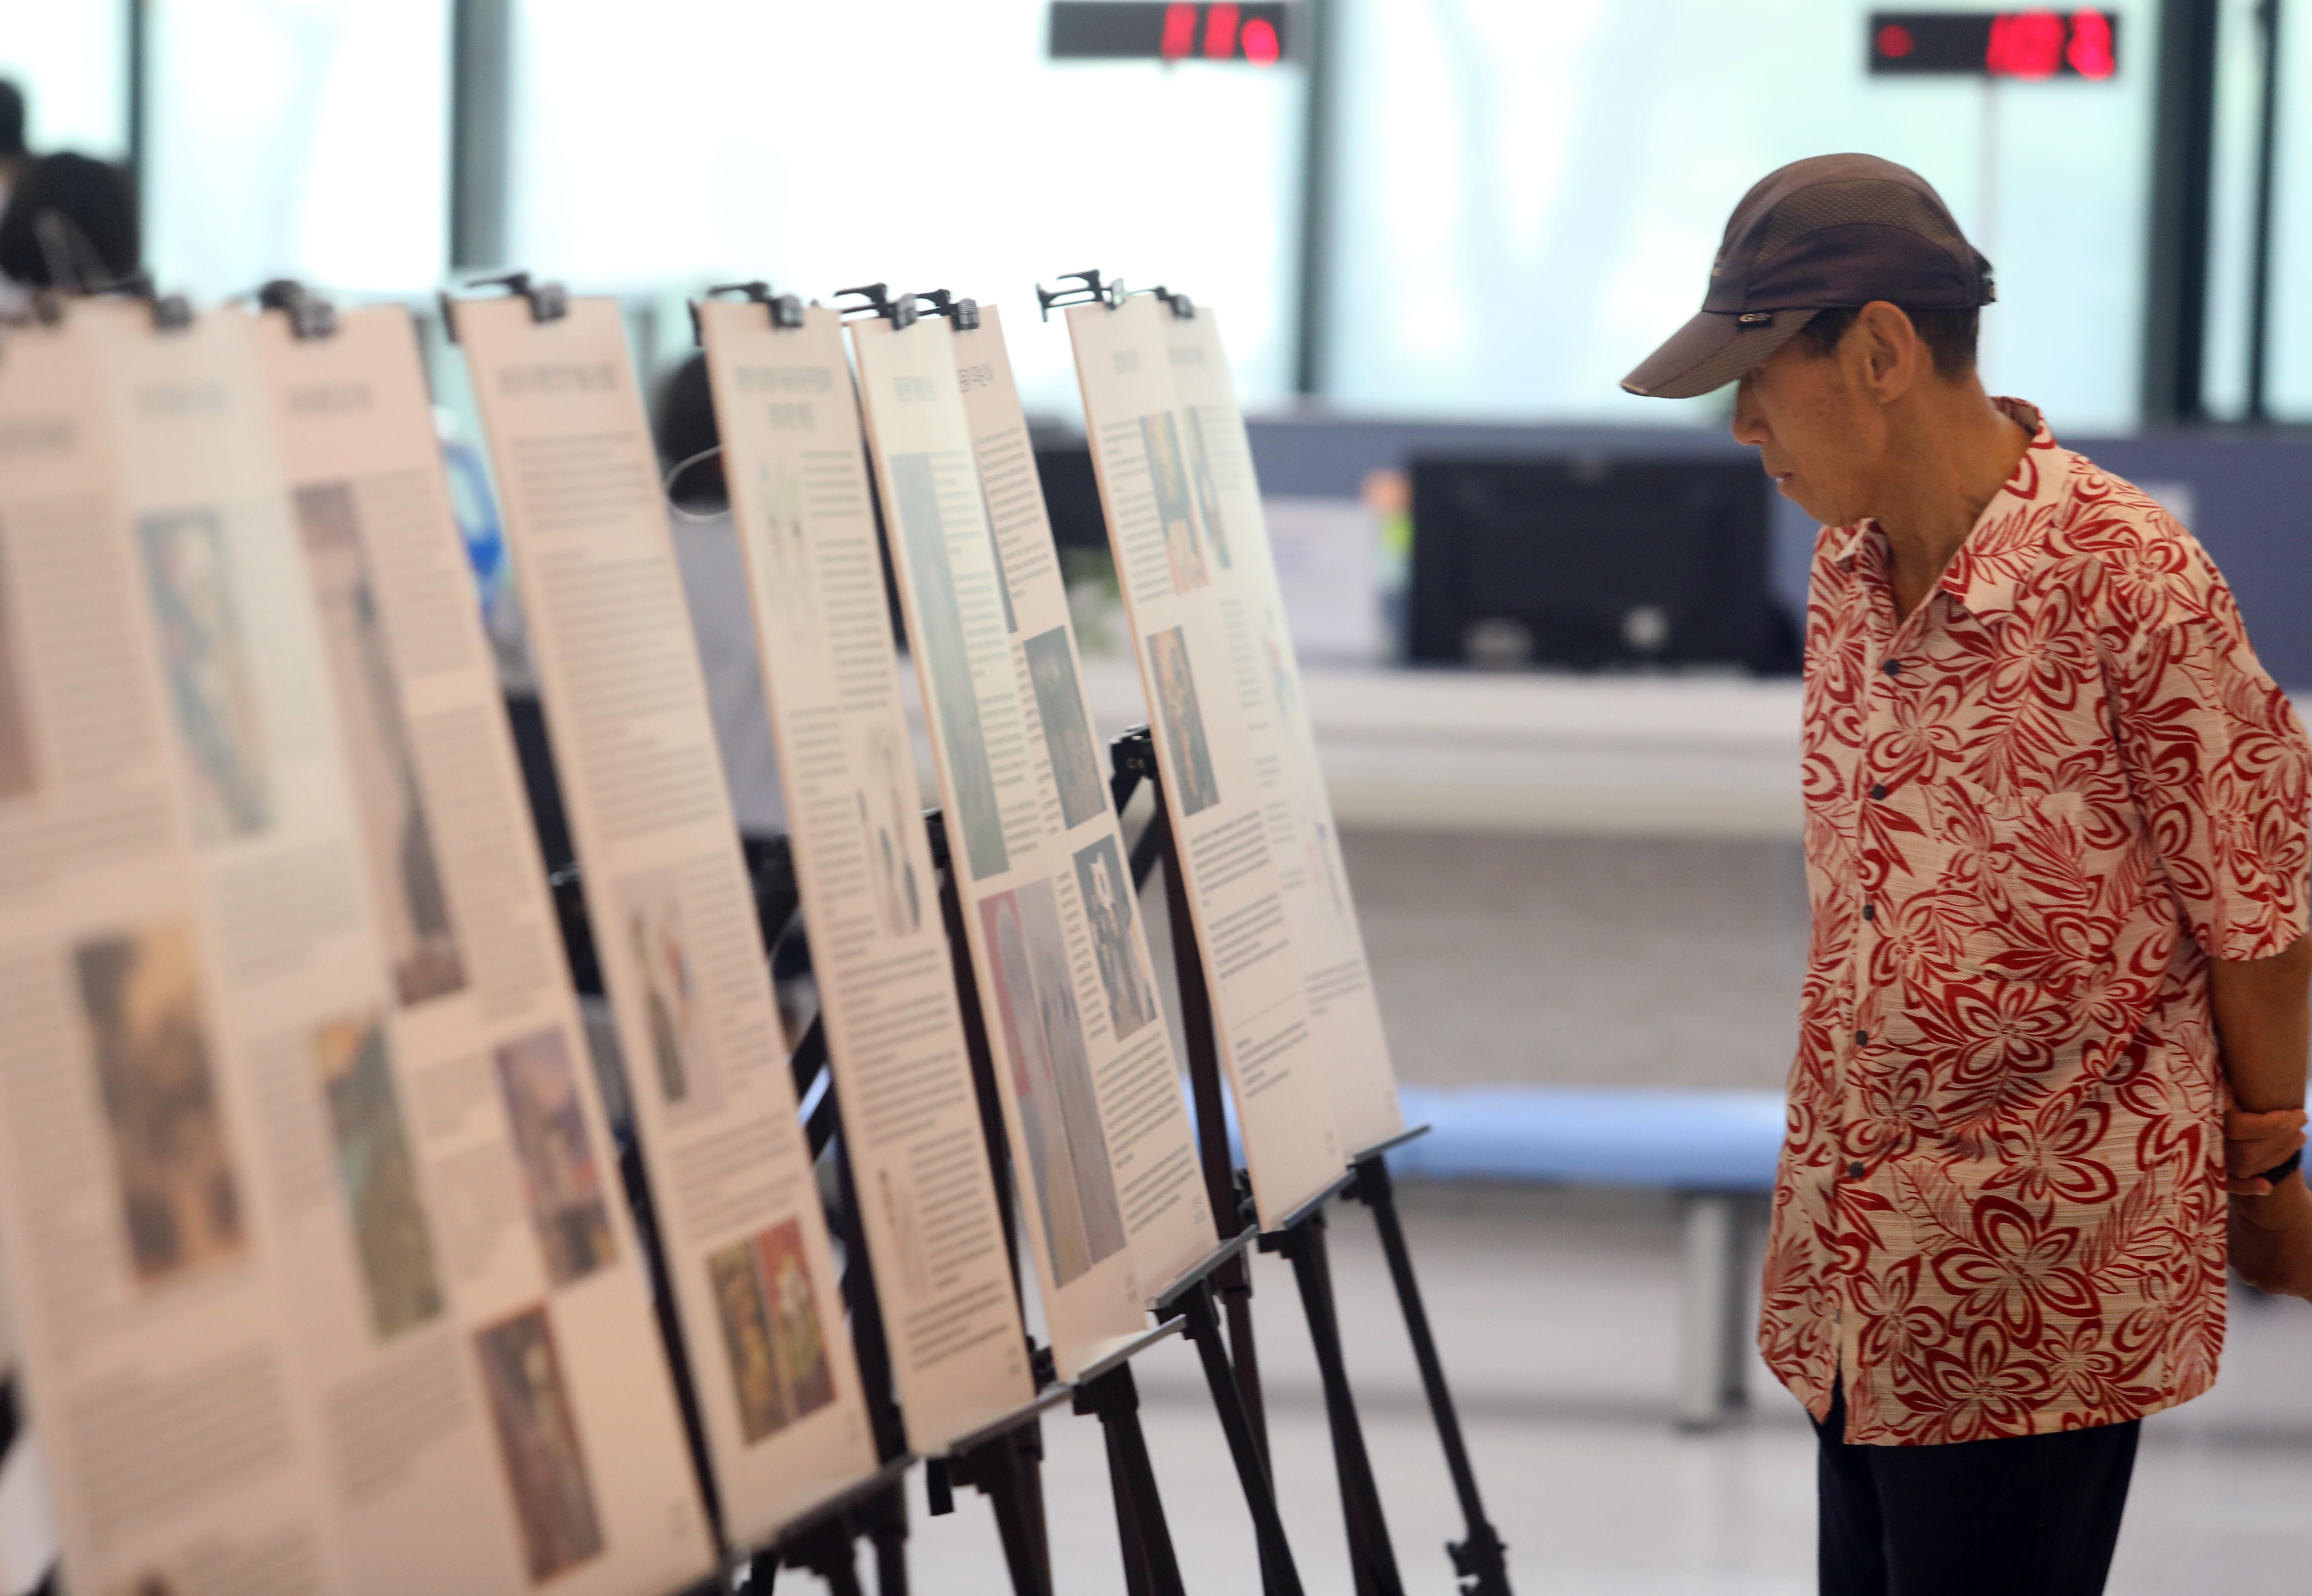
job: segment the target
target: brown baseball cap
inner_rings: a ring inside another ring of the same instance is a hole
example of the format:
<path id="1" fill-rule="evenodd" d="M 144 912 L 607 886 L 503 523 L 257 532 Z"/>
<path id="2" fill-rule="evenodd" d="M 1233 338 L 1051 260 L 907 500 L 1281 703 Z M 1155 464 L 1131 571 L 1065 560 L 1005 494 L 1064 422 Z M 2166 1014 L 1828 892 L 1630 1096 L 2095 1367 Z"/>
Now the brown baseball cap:
<path id="1" fill-rule="evenodd" d="M 1907 168 L 1868 154 L 1846 153 L 1814 157 L 1784 166 L 1756 183 L 1737 206 L 1725 230 L 1701 311 L 1621 381 L 1624 389 L 1642 397 L 1692 397 L 1738 379 L 1776 352 L 1821 310 L 1886 301 L 1909 310 L 1975 309 L 1994 300 L 1991 264 L 1967 242 L 1932 185 Z"/>

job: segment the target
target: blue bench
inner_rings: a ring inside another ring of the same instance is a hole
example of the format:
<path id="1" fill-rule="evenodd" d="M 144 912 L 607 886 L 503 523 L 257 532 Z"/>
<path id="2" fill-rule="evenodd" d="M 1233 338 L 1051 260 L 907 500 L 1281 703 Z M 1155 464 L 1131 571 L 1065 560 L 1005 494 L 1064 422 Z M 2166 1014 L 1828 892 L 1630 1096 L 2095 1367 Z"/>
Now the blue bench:
<path id="1" fill-rule="evenodd" d="M 1683 1234 L 1677 1400 L 1678 1422 L 1693 1428 L 1716 1424 L 1744 1404 L 1749 1325 L 1751 1233 L 1772 1190 L 1784 1126 L 1784 1104 L 1779 1093 L 1496 1085 L 1458 1088 L 1402 1086 L 1401 1098 L 1407 1124 L 1428 1123 L 1431 1131 L 1389 1154 L 1392 1174 L 1407 1182 L 1483 1182 L 1672 1191 L 1679 1199 Z"/>

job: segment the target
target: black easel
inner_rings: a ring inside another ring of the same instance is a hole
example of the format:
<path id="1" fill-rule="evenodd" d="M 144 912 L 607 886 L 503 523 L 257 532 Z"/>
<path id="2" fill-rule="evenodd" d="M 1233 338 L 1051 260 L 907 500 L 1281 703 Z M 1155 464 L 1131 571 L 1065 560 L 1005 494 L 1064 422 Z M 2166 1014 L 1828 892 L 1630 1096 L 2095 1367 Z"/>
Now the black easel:
<path id="1" fill-rule="evenodd" d="M 1469 1579 L 1464 1596 L 1510 1596 L 1502 1542 L 1486 1517 L 1406 1248 L 1384 1158 L 1388 1149 L 1422 1132 L 1416 1129 L 1357 1154 L 1342 1182 L 1285 1219 L 1259 1243 L 1287 1260 L 1294 1270 L 1319 1369 L 1358 1596 L 1402 1596 L 1403 1587 L 1345 1368 L 1325 1237 L 1324 1201 L 1339 1192 L 1371 1206 L 1467 1527 L 1467 1539 L 1446 1547 L 1457 1574 Z M 1242 1182 L 1227 1144 L 1222 1105 L 1214 1018 L 1151 734 L 1141 726 L 1112 744 L 1113 789 L 1119 814 L 1142 782 L 1150 786 L 1154 812 L 1131 852 L 1135 893 L 1159 863 L 1162 864 L 1200 1144 L 1209 1184 Z M 1231 1342 L 1239 1350 L 1236 1377 L 1259 1400 L 1249 1313 L 1249 1278 L 1244 1281 L 1241 1319 L 1231 1316 Z"/>
<path id="2" fill-rule="evenodd" d="M 1031 1414 L 984 1440 L 961 1446 L 930 1465 L 929 1494 L 933 1514 L 952 1512 L 951 1483 L 964 1483 L 987 1495 L 995 1516 L 1017 1596 L 1052 1596 L 1052 1573 L 1040 1472 L 1043 1450 L 1039 1418 Z M 941 905 L 989 1168 L 1015 1301 L 1024 1313 L 1024 1297 L 1004 1121 L 942 815 L 937 808 L 924 814 L 933 868 L 939 879 Z M 1030 1367 L 1039 1392 L 1057 1383 L 1049 1349 L 1036 1347 L 1029 1339 Z"/>
<path id="3" fill-rule="evenodd" d="M 1359 1596 L 1395 1596 L 1402 1590 L 1343 1361 L 1320 1213 L 1312 1210 L 1261 1239 L 1293 1264 L 1322 1377 Z M 1406 1248 L 1383 1156 L 1389 1147 L 1422 1132 L 1419 1129 L 1352 1156 L 1348 1192 L 1372 1208 L 1467 1527 L 1466 1539 L 1446 1546 L 1457 1574 L 1468 1579 L 1463 1596 L 1510 1596 L 1502 1542 L 1486 1517 Z M 1143 726 L 1113 745 L 1114 789 L 1118 813 L 1140 781 L 1150 782 L 1156 805 L 1150 824 L 1132 848 L 1131 865 L 1135 893 L 1160 859 L 1165 863 L 1166 889 L 1207 1182 L 1237 1179 L 1222 1124 L 1213 1013 L 1149 732 Z M 1115 310 L 1134 291 L 1091 270 L 1061 275 L 1062 288 L 1035 290 L 1043 319 L 1056 307 L 1096 303 Z M 1230 1330 L 1240 1379 L 1257 1417 L 1260 1401 L 1247 1299 L 1231 1299 Z M 1159 286 L 1148 291 L 1180 319 L 1196 314 L 1188 296 Z"/>

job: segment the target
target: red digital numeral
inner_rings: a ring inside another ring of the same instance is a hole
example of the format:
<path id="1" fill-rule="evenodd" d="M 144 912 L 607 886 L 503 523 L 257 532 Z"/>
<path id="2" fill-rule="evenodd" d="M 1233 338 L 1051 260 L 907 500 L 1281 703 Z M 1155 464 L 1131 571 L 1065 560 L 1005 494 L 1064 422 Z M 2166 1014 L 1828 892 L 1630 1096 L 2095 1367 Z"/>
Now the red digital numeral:
<path id="1" fill-rule="evenodd" d="M 2000 16 L 1993 20 L 1985 60 L 1986 71 L 1992 75 L 2036 80 L 2054 76 L 2062 62 L 2066 40 L 2063 20 L 2052 11 L 2036 11 Z"/>
<path id="2" fill-rule="evenodd" d="M 1204 54 L 1210 59 L 1229 59 L 1235 54 L 1240 13 L 1237 4 L 1212 4 L 1207 13 L 1204 30 Z"/>
<path id="3" fill-rule="evenodd" d="M 2071 66 L 2083 77 L 2099 80 L 2111 78 L 2115 71 L 2115 42 L 2110 21 L 2103 13 L 2083 9 L 2072 15 L 2066 58 Z"/>
<path id="4" fill-rule="evenodd" d="M 1167 60 L 1184 59 L 1191 53 L 1196 28 L 1198 7 L 1195 4 L 1178 3 L 1168 5 L 1164 16 L 1160 48 L 1160 56 Z"/>

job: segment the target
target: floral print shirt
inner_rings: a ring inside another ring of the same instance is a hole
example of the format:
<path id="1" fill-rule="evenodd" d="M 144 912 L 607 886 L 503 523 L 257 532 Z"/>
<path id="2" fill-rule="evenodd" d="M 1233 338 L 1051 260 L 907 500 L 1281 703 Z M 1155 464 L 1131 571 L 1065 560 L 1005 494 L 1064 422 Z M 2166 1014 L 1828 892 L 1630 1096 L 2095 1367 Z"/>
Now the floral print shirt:
<path id="1" fill-rule="evenodd" d="M 2191 1399 L 2213 1381 L 2224 1326 L 2223 1086 L 2209 1006 L 2207 960 L 2268 958 L 2306 932 L 2309 747 L 2293 708 L 2256 661 L 2226 583 L 2195 540 L 2149 495 L 2059 446 L 2030 406 L 2000 400 L 2033 440 L 1926 601 L 1896 622 L 1887 544 L 1875 523 L 1823 529 L 1811 571 L 1802 758 L 1812 937 L 1765 1274 L 1760 1345 L 1769 1365 L 1818 1418 L 1843 1379 L 1850 1442 L 1901 1444 L 1952 1443 L 2123 1422 Z"/>

